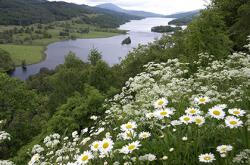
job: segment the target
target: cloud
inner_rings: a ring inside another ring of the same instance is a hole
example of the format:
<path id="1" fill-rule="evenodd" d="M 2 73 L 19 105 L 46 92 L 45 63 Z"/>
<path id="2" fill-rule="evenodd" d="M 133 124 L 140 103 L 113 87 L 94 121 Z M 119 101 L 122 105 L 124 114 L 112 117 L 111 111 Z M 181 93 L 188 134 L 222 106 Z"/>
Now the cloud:
<path id="1" fill-rule="evenodd" d="M 208 0 L 65 0 L 63 1 L 70 2 L 80 4 L 85 4 L 93 6 L 96 5 L 104 3 L 112 3 L 117 5 L 123 8 L 133 10 L 141 10 L 164 14 L 169 14 L 177 12 L 194 10 L 197 9 L 203 8 L 208 4 Z"/>

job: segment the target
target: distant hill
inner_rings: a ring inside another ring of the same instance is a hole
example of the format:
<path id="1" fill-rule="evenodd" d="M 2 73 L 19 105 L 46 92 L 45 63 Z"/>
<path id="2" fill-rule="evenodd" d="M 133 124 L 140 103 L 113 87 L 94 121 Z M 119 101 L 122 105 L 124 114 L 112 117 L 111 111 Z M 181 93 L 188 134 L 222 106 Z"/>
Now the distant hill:
<path id="1" fill-rule="evenodd" d="M 200 8 L 199 10 L 195 10 L 186 12 L 177 13 L 165 16 L 167 18 L 181 18 L 188 17 L 192 17 L 199 14 L 200 12 Z"/>
<path id="2" fill-rule="evenodd" d="M 76 17 L 82 16 L 86 17 L 87 23 L 98 24 L 104 27 L 116 27 L 132 19 L 138 19 L 140 18 L 126 14 L 113 11 L 92 7 L 85 5 L 79 5 L 71 3 L 61 2 L 51 2 L 44 0 L 0 0 L 0 24 L 5 25 L 29 25 L 35 23 L 47 23 L 55 21 L 67 20 Z M 90 19 L 88 15 L 93 15 Z"/>
<path id="3" fill-rule="evenodd" d="M 124 13 L 136 16 L 143 17 L 164 17 L 164 15 L 154 13 L 150 12 L 140 11 L 132 10 L 128 10 L 121 8 L 118 6 L 111 3 L 106 3 L 98 5 L 95 7 L 106 9 L 113 11 Z"/>
<path id="4" fill-rule="evenodd" d="M 177 18 L 173 20 L 168 23 L 170 25 L 183 26 L 189 24 L 195 17 L 199 16 L 201 10 L 194 10 L 194 11 L 179 13 L 174 14 L 166 16 L 168 18 Z"/>

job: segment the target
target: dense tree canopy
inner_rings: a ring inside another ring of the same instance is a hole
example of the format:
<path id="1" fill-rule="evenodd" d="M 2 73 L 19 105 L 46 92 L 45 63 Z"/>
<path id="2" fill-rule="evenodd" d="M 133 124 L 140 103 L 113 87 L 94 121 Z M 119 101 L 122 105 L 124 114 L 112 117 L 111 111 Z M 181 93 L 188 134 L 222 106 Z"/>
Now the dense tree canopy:
<path id="1" fill-rule="evenodd" d="M 14 62 L 13 62 L 8 53 L 9 52 L 3 51 L 5 50 L 0 49 L 0 72 L 8 72 L 14 70 L 15 68 Z"/>

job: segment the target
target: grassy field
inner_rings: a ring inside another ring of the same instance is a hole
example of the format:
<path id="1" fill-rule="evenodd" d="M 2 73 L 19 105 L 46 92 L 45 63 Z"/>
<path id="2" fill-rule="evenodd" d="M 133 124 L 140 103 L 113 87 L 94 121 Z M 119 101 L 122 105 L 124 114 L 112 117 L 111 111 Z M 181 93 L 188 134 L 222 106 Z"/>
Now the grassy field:
<path id="1" fill-rule="evenodd" d="M 44 50 L 45 50 L 47 45 L 51 43 L 63 40 L 69 40 L 73 35 L 73 38 L 83 38 L 81 39 L 88 38 L 102 38 L 114 36 L 122 33 L 118 31 L 117 32 L 113 31 L 109 32 L 96 30 L 96 27 L 95 27 L 91 25 L 90 26 L 86 24 L 70 24 L 70 36 L 66 37 L 63 37 L 59 35 L 63 30 L 63 29 L 62 25 L 58 24 L 54 25 L 52 29 L 47 29 L 47 33 L 51 35 L 51 37 L 49 38 L 45 38 L 41 37 L 38 39 L 31 39 L 33 40 L 26 39 L 33 35 L 38 35 L 42 36 L 42 34 L 38 34 L 34 32 L 39 29 L 37 29 L 37 25 L 29 26 L 34 28 L 35 30 L 30 33 L 31 34 L 24 32 L 12 35 L 14 40 L 13 43 L 1 44 L 0 43 L 0 47 L 9 53 L 16 66 L 20 66 L 23 60 L 28 64 L 32 64 L 37 63 L 41 61 L 45 58 Z M 0 32 L 3 32 L 5 30 L 9 30 L 14 28 L 14 26 L 0 26 Z M 76 30 L 78 30 L 82 28 L 88 28 L 91 30 L 87 33 L 80 33 Z M 16 28 L 22 28 L 17 26 L 16 26 Z"/>
<path id="2" fill-rule="evenodd" d="M 25 60 L 26 64 L 32 64 L 37 63 L 43 60 L 45 56 L 43 52 L 44 50 L 44 46 L 38 46 L 20 45 L 2 44 L 0 44 L 0 48 L 8 52 L 13 60 L 16 66 L 20 66 L 21 65 L 23 60 Z"/>

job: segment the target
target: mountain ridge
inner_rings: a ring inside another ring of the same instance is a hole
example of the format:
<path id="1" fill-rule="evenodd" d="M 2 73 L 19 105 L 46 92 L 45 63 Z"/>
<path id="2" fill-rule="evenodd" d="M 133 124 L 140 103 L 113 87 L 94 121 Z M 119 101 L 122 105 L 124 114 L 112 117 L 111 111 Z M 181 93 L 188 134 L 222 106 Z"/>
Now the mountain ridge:
<path id="1" fill-rule="evenodd" d="M 0 0 L 0 25 L 28 25 L 36 23 L 51 23 L 49 22 L 68 20 L 72 18 L 81 16 L 87 18 L 89 14 L 96 15 L 96 17 L 102 17 L 98 21 L 103 19 L 104 15 L 108 19 L 114 21 L 119 23 L 117 24 L 122 24 L 132 19 L 140 19 L 134 16 L 123 13 L 98 8 L 85 5 L 78 5 L 73 3 L 61 2 L 42 0 Z M 89 18 L 87 19 L 92 23 L 95 23 Z"/>
<path id="2" fill-rule="evenodd" d="M 125 13 L 131 15 L 142 17 L 164 17 L 164 15 L 159 14 L 151 12 L 142 11 L 136 10 L 127 10 L 120 7 L 114 4 L 110 3 L 106 3 L 98 5 L 94 6 L 96 7 L 101 8 L 103 9 L 106 9 L 118 12 Z"/>

